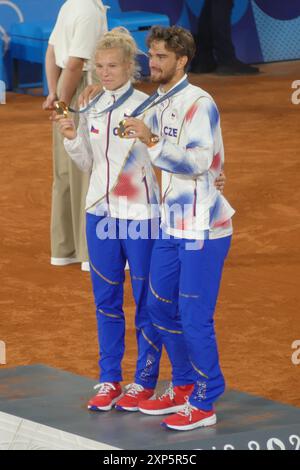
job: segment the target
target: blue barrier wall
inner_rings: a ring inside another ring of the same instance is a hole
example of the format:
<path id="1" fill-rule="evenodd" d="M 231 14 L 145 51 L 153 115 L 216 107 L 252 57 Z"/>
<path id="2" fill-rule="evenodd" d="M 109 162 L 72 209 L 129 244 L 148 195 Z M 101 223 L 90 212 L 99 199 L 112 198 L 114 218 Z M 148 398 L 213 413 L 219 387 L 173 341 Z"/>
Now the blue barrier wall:
<path id="1" fill-rule="evenodd" d="M 4 66 L 2 69 L 2 77 L 0 74 L 0 80 L 4 80 L 7 84 L 9 86 L 11 82 L 11 68 L 9 62 L 9 31 L 12 24 L 20 22 L 35 22 L 39 23 L 44 21 L 48 22 L 52 20 L 54 25 L 59 10 L 64 1 L 65 0 L 6 0 L 0 0 L 0 37 L 4 44 L 4 56 L 3 60 Z M 41 68 L 37 66 L 29 66 L 21 69 L 21 81 L 34 81 L 33 78 L 37 75 L 41 75 Z"/>
<path id="2" fill-rule="evenodd" d="M 249 63 L 296 59 L 300 58 L 300 0 L 236 0 L 232 17 L 233 30 L 233 38 L 237 54 L 240 59 Z M 65 0 L 24 0 L 4 1 L 0 0 L 0 36 L 4 41 L 4 49 L 8 49 L 9 31 L 10 25 L 15 22 L 25 21 L 32 22 L 52 21 L 54 22 L 60 7 Z M 172 24 L 177 23 L 194 31 L 197 25 L 197 19 L 203 6 L 204 0 L 118 0 L 123 11 L 138 10 L 158 12 L 167 14 L 170 18 Z"/>
<path id="3" fill-rule="evenodd" d="M 245 62 L 267 62 L 279 60 L 288 60 L 300 58 L 300 0 L 235 0 L 232 18 L 233 30 L 233 39 L 238 57 Z M 197 19 L 203 7 L 204 0 L 171 0 L 162 2 L 154 0 L 120 0 L 120 4 L 123 10 L 132 10 L 136 9 L 165 12 L 169 15 L 172 23 L 176 23 L 195 31 L 197 24 Z"/>

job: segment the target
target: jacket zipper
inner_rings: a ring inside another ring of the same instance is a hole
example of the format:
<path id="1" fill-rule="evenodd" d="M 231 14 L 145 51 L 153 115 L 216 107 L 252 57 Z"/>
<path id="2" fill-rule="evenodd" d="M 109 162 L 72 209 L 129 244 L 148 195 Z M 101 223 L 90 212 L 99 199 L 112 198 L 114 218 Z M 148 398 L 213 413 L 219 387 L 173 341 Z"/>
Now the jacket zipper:
<path id="1" fill-rule="evenodd" d="M 106 147 L 105 156 L 107 164 L 107 180 L 106 195 L 106 199 L 108 206 L 108 211 L 110 202 L 109 198 L 109 194 L 110 174 L 110 164 L 108 156 L 108 153 L 110 141 L 110 131 L 111 117 L 112 111 L 110 111 L 108 115 L 107 135 L 107 143 Z M 115 103 L 115 97 L 113 97 L 114 101 Z"/>
<path id="2" fill-rule="evenodd" d="M 197 180 L 193 181 L 195 182 L 194 194 L 193 211 L 193 216 L 196 217 L 197 207 Z"/>
<path id="3" fill-rule="evenodd" d="M 149 188 L 148 186 L 146 174 L 145 169 L 145 167 L 142 167 L 142 173 L 143 177 L 142 181 L 144 182 L 146 192 L 147 202 L 149 205 L 150 203 Z"/>
<path id="4" fill-rule="evenodd" d="M 170 187 L 172 182 L 172 176 L 174 175 L 171 175 L 170 178 L 169 183 L 162 198 L 162 205 L 164 210 L 165 218 L 167 219 L 165 204 L 166 197 L 171 190 L 170 191 Z M 167 105 L 162 112 L 161 117 L 160 124 L 161 122 L 161 136 L 163 136 L 163 120 L 164 114 L 167 109 L 170 105 L 171 104 L 171 100 L 169 98 L 168 101 Z"/>
<path id="5" fill-rule="evenodd" d="M 163 136 L 163 120 L 164 114 L 167 109 L 170 105 L 171 102 L 169 98 L 168 101 L 167 105 L 162 112 L 161 117 L 161 136 Z"/>
<path id="6" fill-rule="evenodd" d="M 167 196 L 171 190 L 170 187 L 171 187 L 172 177 L 174 175 L 171 175 L 170 178 L 169 183 L 162 198 L 162 206 L 164 211 L 165 219 L 166 221 L 167 219 L 167 213 L 166 209 L 165 202 Z"/>
<path id="7" fill-rule="evenodd" d="M 172 179 L 172 174 L 170 177 L 169 183 L 162 198 L 162 203 L 164 204 L 167 194 L 170 192 L 169 189 L 171 185 Z"/>

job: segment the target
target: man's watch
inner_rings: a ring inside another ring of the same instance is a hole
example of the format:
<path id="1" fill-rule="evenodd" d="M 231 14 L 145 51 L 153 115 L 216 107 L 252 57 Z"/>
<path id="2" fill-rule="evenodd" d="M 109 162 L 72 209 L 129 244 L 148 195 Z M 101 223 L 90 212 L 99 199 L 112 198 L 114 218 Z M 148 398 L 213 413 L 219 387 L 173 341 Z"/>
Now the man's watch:
<path id="1" fill-rule="evenodd" d="M 154 134 L 152 134 L 147 145 L 147 147 L 151 148 L 152 147 L 158 143 L 160 139 L 158 138 L 160 137 Z"/>

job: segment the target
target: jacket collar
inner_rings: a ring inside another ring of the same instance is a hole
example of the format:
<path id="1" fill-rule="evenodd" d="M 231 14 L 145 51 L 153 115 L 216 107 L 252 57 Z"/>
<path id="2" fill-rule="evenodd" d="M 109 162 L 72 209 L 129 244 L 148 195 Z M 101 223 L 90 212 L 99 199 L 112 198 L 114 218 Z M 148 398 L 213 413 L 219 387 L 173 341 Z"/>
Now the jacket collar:
<path id="1" fill-rule="evenodd" d="M 132 85 L 130 79 L 126 84 L 119 88 L 115 90 L 107 90 L 104 86 L 103 89 L 105 91 L 105 95 L 108 96 L 115 97 L 115 99 L 117 99 L 127 92 Z"/>

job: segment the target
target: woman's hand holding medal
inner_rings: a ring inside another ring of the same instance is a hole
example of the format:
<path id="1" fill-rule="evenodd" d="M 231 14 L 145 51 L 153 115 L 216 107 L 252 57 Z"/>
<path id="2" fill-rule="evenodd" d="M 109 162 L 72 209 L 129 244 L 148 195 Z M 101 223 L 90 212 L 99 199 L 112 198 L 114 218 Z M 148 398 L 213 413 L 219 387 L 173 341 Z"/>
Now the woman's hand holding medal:
<path id="1" fill-rule="evenodd" d="M 64 114 L 59 115 L 58 113 L 54 119 L 53 119 L 57 124 L 59 128 L 60 133 L 66 138 L 69 140 L 74 140 L 77 136 L 77 132 L 74 121 L 71 118 L 67 117 L 66 118 Z"/>
<path id="2" fill-rule="evenodd" d="M 54 105 L 55 113 L 54 111 L 50 119 L 58 124 L 59 130 L 64 137 L 70 140 L 75 139 L 77 135 L 77 131 L 73 120 L 69 118 L 68 113 L 68 106 L 62 101 L 56 101 Z"/>

